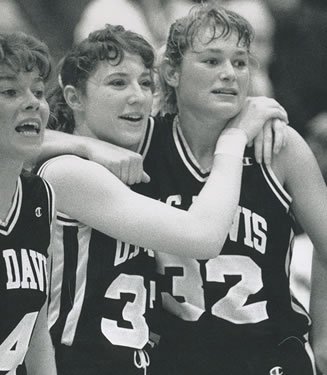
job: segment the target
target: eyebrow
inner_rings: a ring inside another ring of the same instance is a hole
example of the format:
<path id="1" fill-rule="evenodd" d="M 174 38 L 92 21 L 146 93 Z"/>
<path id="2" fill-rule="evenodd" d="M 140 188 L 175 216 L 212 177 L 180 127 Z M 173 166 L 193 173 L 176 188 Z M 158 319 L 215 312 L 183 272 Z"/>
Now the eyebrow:
<path id="1" fill-rule="evenodd" d="M 114 72 L 109 74 L 104 78 L 106 78 L 110 77 L 109 78 L 113 76 L 119 76 L 126 77 L 130 75 L 129 73 L 121 72 Z M 146 76 L 151 76 L 151 72 L 149 71 L 145 71 L 140 74 L 141 77 Z"/>
<path id="2" fill-rule="evenodd" d="M 222 54 L 223 53 L 225 52 L 221 49 L 217 48 L 207 48 L 200 52 L 201 53 L 209 52 Z M 235 53 L 235 54 L 240 55 L 246 55 L 248 54 L 246 50 L 240 49 L 238 49 Z"/>
<path id="3" fill-rule="evenodd" d="M 15 75 L 1 75 L 1 72 L 0 74 L 0 80 L 5 81 L 17 81 L 17 76 Z M 42 82 L 44 81 L 42 77 L 39 76 L 35 78 L 34 77 L 33 81 L 39 83 L 37 82 Z"/>
<path id="4" fill-rule="evenodd" d="M 5 80 L 12 81 L 17 80 L 17 77 L 14 75 L 1 75 L 0 73 L 0 80 Z"/>

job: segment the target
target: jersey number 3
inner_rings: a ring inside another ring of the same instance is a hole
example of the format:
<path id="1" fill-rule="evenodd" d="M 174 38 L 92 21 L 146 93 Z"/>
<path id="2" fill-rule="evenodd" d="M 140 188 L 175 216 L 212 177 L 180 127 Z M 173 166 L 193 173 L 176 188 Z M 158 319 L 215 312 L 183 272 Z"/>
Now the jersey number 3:
<path id="1" fill-rule="evenodd" d="M 143 276 L 134 275 L 120 274 L 110 285 L 106 292 L 105 297 L 112 299 L 120 299 L 122 293 L 131 293 L 135 295 L 135 299 L 131 302 L 127 302 L 122 312 L 123 319 L 130 322 L 133 327 L 131 329 L 119 327 L 116 321 L 105 318 L 102 318 L 101 325 L 102 334 L 114 345 L 127 346 L 141 349 L 147 343 L 149 334 L 147 324 L 143 315 L 145 314 L 146 306 L 146 290 L 143 283 Z"/>

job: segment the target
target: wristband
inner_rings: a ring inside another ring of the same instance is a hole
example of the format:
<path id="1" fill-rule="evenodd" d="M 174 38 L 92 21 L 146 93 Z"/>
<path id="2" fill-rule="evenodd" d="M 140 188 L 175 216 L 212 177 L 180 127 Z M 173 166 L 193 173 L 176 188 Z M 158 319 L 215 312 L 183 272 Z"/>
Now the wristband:
<path id="1" fill-rule="evenodd" d="M 242 159 L 243 157 L 245 147 L 248 141 L 248 138 L 246 133 L 244 130 L 235 128 L 224 129 L 217 142 L 215 151 L 214 156 L 221 154 L 230 155 Z"/>

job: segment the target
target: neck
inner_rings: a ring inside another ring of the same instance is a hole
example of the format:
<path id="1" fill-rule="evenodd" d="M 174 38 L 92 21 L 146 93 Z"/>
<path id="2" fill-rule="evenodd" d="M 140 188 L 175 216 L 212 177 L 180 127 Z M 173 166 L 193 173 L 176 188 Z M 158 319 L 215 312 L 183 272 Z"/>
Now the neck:
<path id="1" fill-rule="evenodd" d="M 220 120 L 214 121 L 197 117 L 197 116 L 189 112 L 185 112 L 181 111 L 179 114 L 179 122 L 184 136 L 194 156 L 202 168 L 210 168 L 213 161 L 213 156 L 217 141 L 226 124 L 225 120 Z"/>
<path id="2" fill-rule="evenodd" d="M 128 149 L 128 150 L 136 152 L 138 150 L 139 144 L 131 145 L 127 147 L 123 146 L 120 146 L 114 143 L 113 143 L 109 140 L 100 139 L 92 132 L 88 126 L 87 126 L 85 121 L 77 121 L 75 116 L 75 128 L 73 134 L 76 135 L 87 137 L 100 140 L 116 146 L 119 147 Z"/>
<path id="3" fill-rule="evenodd" d="M 12 200 L 16 190 L 17 181 L 23 167 L 23 162 L 19 161 L 14 161 L 11 159 L 7 159 L 3 156 L 0 156 L 1 160 L 0 167 L 0 213 L 0 219 L 3 220 L 6 218 L 12 204 Z"/>

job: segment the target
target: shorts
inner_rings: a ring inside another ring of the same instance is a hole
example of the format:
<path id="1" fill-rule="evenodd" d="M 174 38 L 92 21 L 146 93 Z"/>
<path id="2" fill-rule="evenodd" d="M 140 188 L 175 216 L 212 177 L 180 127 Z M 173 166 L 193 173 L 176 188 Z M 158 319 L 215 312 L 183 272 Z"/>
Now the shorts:
<path id="1" fill-rule="evenodd" d="M 304 339 L 292 337 L 285 340 L 281 343 L 277 345 L 268 342 L 263 345 L 254 346 L 250 344 L 245 346 L 233 347 L 210 345 L 206 347 L 197 345 L 194 341 L 193 345 L 188 342 L 178 347 L 172 342 L 165 341 L 163 336 L 150 366 L 151 374 L 156 375 L 179 375 L 183 374 L 192 375 L 315 375 L 313 357 L 311 349 Z"/>
<path id="2" fill-rule="evenodd" d="M 106 353 L 106 355 L 101 356 L 90 353 L 77 351 L 69 346 L 62 345 L 56 348 L 55 353 L 56 358 L 57 374 L 60 375 L 136 375 L 142 375 L 145 373 L 144 369 L 146 363 L 142 368 L 142 360 L 146 360 L 145 362 L 149 365 L 149 358 L 146 353 L 144 357 L 144 350 L 141 354 L 131 350 L 131 354 L 123 359 L 121 357 L 119 361 L 109 357 L 114 357 L 113 353 Z M 146 373 L 150 375 L 149 370 Z"/>

